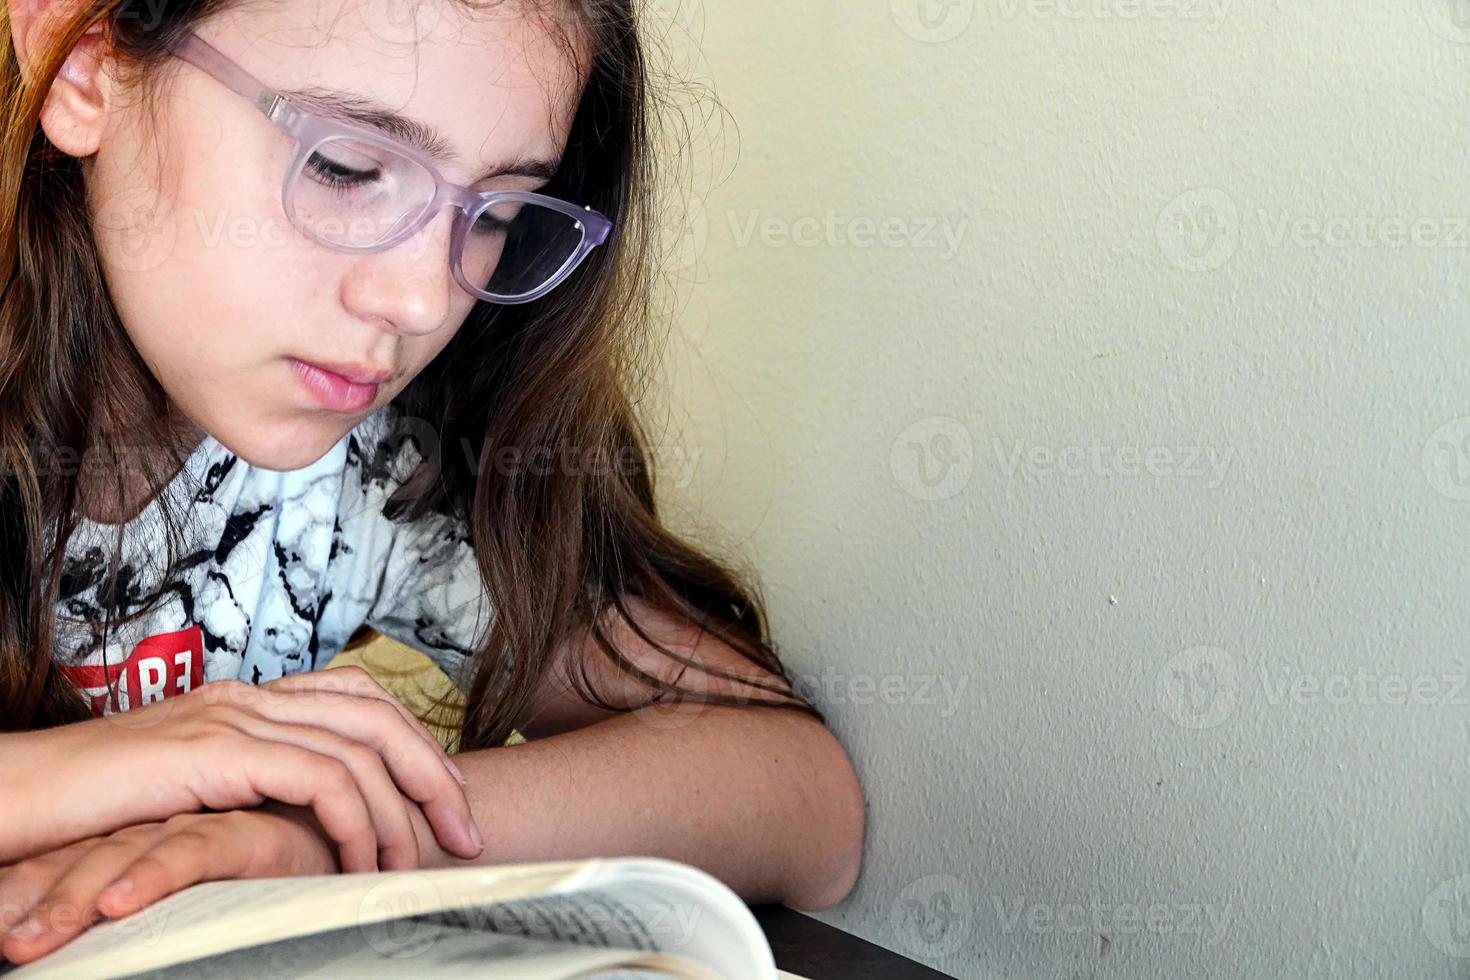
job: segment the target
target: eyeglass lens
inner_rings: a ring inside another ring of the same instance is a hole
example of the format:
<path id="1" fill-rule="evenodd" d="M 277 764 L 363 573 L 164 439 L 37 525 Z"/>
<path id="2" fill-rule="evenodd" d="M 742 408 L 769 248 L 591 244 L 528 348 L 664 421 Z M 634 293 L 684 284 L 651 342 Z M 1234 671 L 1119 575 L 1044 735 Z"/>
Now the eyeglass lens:
<path id="1" fill-rule="evenodd" d="M 369 248 L 389 239 L 416 220 L 433 199 L 436 188 L 432 174 L 415 161 L 379 144 L 338 136 L 319 144 L 300 167 L 289 193 L 295 223 L 318 240 L 350 248 Z M 571 215 L 535 203 L 502 200 L 481 207 L 466 233 L 460 262 L 465 279 L 493 296 L 512 297 L 534 292 L 555 278 L 576 255 L 584 235 L 583 226 Z"/>

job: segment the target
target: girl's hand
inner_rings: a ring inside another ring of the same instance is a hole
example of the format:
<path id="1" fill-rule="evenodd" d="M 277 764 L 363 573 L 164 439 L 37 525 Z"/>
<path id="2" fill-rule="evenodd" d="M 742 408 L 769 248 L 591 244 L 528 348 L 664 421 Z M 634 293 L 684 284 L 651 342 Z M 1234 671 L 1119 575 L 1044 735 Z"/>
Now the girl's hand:
<path id="1" fill-rule="evenodd" d="M 87 839 L 0 870 L 0 931 L 0 957 L 20 964 L 37 959 L 77 937 L 102 916 L 119 919 L 193 884 L 209 880 L 327 874 L 340 870 L 332 846 L 308 810 L 269 804 L 259 809 L 206 814 L 185 814 Z"/>
<path id="2" fill-rule="evenodd" d="M 329 838 L 338 844 L 342 871 L 379 870 L 393 870 L 416 866 L 417 848 L 409 813 L 417 802 L 446 852 L 471 859 L 484 850 L 458 774 L 434 737 L 404 706 L 360 668 L 346 667 L 287 676 L 259 686 L 229 680 L 210 682 L 182 696 L 76 724 L 4 738 L 0 753 L 13 746 L 3 766 L 20 791 L 7 799 L 7 809 L 35 816 L 23 827 L 9 826 L 0 842 L 0 863 L 47 851 L 74 841 L 203 809 L 230 810 L 253 807 L 269 799 L 311 808 Z"/>

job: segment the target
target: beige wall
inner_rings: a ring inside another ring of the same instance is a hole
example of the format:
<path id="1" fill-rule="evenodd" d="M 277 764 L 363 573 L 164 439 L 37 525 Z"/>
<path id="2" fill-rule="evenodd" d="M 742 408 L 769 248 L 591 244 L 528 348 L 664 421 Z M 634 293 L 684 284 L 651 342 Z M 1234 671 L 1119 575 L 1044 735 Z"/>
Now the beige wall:
<path id="1" fill-rule="evenodd" d="M 1470 344 L 1464 284 L 1470 271 L 1470 3 L 1438 0 L 1345 5 L 1318 0 L 929 0 L 926 21 L 914 1 L 663 0 L 676 60 L 697 40 L 702 71 L 739 125 L 708 135 L 722 149 L 677 250 L 686 262 L 668 362 L 675 393 L 661 489 L 675 519 L 762 571 L 783 648 L 858 760 L 872 804 L 866 871 L 850 901 L 822 918 L 963 977 L 1451 977 L 1470 971 L 1470 688 Z"/>

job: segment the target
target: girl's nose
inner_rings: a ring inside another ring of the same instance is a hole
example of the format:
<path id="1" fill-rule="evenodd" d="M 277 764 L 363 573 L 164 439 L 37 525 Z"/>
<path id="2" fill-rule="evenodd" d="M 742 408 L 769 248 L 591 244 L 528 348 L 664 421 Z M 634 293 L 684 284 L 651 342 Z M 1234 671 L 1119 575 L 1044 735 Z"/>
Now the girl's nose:
<path id="1" fill-rule="evenodd" d="M 383 322 L 386 329 L 403 334 L 427 334 L 446 325 L 454 292 L 460 288 L 451 273 L 449 251 L 455 210 L 447 206 L 408 239 L 380 252 L 352 256 L 349 270 L 343 284 L 343 300 L 349 310 L 364 318 Z"/>

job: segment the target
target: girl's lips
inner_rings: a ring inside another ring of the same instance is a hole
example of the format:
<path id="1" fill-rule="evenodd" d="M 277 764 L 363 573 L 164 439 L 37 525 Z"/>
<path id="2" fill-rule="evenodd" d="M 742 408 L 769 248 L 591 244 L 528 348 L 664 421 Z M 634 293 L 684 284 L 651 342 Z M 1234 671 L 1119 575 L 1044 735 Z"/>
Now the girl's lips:
<path id="1" fill-rule="evenodd" d="M 379 384 L 355 381 L 323 366 L 291 358 L 291 367 L 304 386 L 324 408 L 335 412 L 348 413 L 358 412 L 370 406 L 378 396 Z"/>

